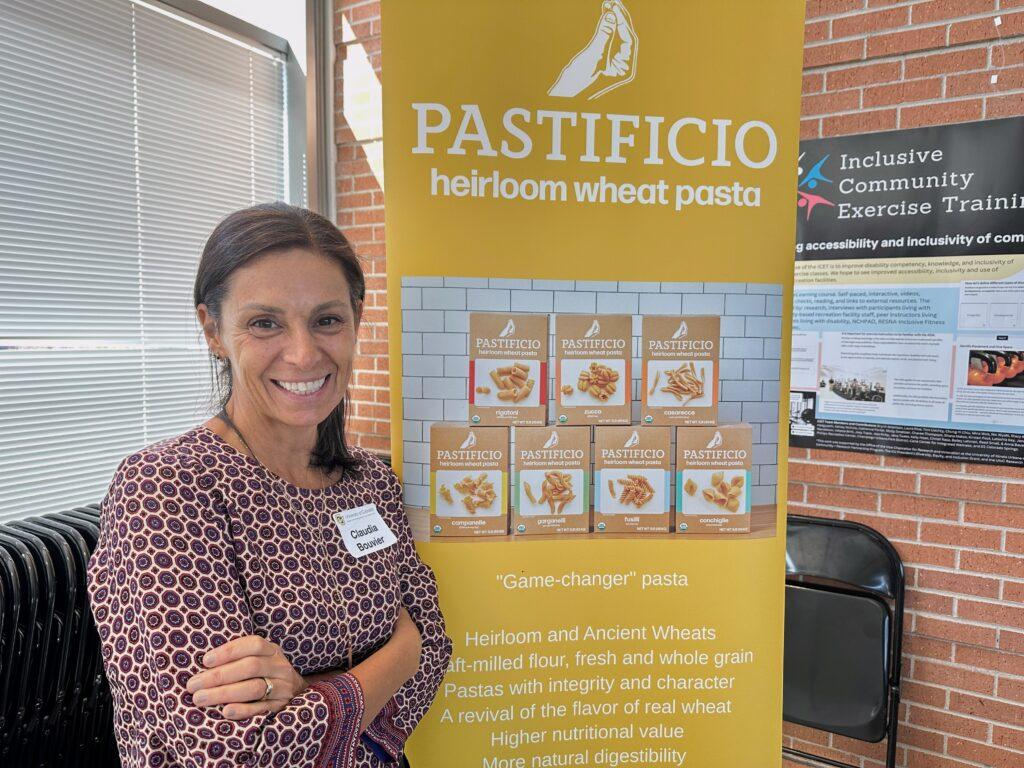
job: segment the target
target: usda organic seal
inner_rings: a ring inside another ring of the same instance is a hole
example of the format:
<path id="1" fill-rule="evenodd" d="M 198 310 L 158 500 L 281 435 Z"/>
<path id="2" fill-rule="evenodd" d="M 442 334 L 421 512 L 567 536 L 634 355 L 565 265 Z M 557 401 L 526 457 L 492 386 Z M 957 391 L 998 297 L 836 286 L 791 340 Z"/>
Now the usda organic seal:
<path id="1" fill-rule="evenodd" d="M 686 531 L 688 527 L 687 523 L 683 522 L 684 523 L 680 523 L 678 527 L 679 531 Z"/>
<path id="2" fill-rule="evenodd" d="M 439 533 L 442 531 L 442 527 L 439 525 L 434 525 L 432 529 L 434 533 Z"/>
<path id="3" fill-rule="evenodd" d="M 526 530 L 526 526 L 523 524 L 518 524 L 516 531 L 520 533 L 524 533 Z"/>
<path id="4" fill-rule="evenodd" d="M 653 416 L 650 415 L 646 415 L 644 419 L 645 423 L 649 424 L 653 422 Z"/>
<path id="5" fill-rule="evenodd" d="M 599 522 L 597 525 L 597 529 L 600 531 L 604 531 L 606 528 L 606 523 L 604 522 Z"/>
<path id="6" fill-rule="evenodd" d="M 568 419 L 567 415 L 562 414 L 564 415 L 559 415 L 558 420 L 561 423 L 566 423 Z"/>
<path id="7" fill-rule="evenodd" d="M 471 419 L 472 423 L 479 423 L 481 419 L 482 418 L 478 415 L 473 415 Z"/>

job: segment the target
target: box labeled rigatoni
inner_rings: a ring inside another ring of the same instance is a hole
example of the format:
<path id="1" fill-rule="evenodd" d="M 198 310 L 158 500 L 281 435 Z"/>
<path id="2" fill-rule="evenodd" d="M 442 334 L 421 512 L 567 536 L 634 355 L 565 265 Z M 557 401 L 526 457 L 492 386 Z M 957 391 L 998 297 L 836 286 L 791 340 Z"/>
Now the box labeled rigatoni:
<path id="1" fill-rule="evenodd" d="M 470 423 L 476 425 L 543 425 L 547 423 L 547 380 L 549 323 L 547 314 L 482 313 L 474 312 L 470 314 L 469 409 Z"/>
<path id="2" fill-rule="evenodd" d="M 473 427 L 439 422 L 432 425 L 430 431 L 430 519 L 432 537 L 465 537 L 503 535 L 508 533 L 508 504 L 507 485 L 509 466 L 509 429 L 504 427 Z"/>
<path id="3" fill-rule="evenodd" d="M 629 424 L 631 417 L 632 318 L 628 315 L 574 315 L 558 314 L 555 321 L 556 390 L 555 395 L 557 423 L 566 425 Z"/>
<path id="4" fill-rule="evenodd" d="M 671 523 L 671 494 L 670 427 L 596 427 L 594 431 L 595 470 L 594 487 L 594 533 L 669 533 Z"/>
<path id="5" fill-rule="evenodd" d="M 589 487 L 590 483 L 591 443 L 589 427 L 515 427 L 514 432 L 514 469 L 512 485 L 513 507 L 513 532 L 518 535 L 537 534 L 573 534 L 588 533 L 590 529 Z"/>
<path id="6" fill-rule="evenodd" d="M 642 324 L 641 420 L 643 424 L 679 426 L 715 425 L 717 421 L 720 343 L 720 318 L 716 316 L 644 316 Z"/>
<path id="7" fill-rule="evenodd" d="M 679 427 L 676 434 L 676 531 L 680 533 L 750 533 L 751 520 L 752 427 L 747 424 L 731 424 L 714 427 Z"/>

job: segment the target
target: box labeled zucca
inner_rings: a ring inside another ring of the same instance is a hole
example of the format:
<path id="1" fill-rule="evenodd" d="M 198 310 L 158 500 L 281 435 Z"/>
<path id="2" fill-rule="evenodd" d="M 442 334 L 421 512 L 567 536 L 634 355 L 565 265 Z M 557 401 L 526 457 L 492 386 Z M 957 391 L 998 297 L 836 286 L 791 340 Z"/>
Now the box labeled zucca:
<path id="1" fill-rule="evenodd" d="M 504 427 L 475 427 L 439 422 L 432 425 L 430 431 L 430 519 L 432 537 L 463 537 L 507 535 L 509 521 L 507 492 L 509 464 L 509 429 Z"/>
<path id="2" fill-rule="evenodd" d="M 677 429 L 676 446 L 676 532 L 681 533 L 749 533 L 751 528 L 751 507 L 752 427 L 747 424 L 731 424 L 714 427 L 681 427 Z"/>
<path id="3" fill-rule="evenodd" d="M 595 427 L 594 533 L 668 533 L 671 525 L 671 494 L 670 428 L 665 427 Z"/>
<path id="4" fill-rule="evenodd" d="M 568 425 L 629 424 L 631 417 L 632 318 L 628 315 L 582 315 L 558 314 L 555 321 L 556 393 L 556 415 L 558 423 Z"/>
<path id="5" fill-rule="evenodd" d="M 641 419 L 644 424 L 679 426 L 684 425 L 713 425 L 717 424 L 720 342 L 720 318 L 716 316 L 644 316 L 642 326 L 642 391 Z"/>
<path id="6" fill-rule="evenodd" d="M 472 312 L 469 321 L 469 419 L 471 424 L 486 426 L 515 425 L 543 425 L 547 423 L 547 399 L 549 323 L 547 314 L 484 313 Z"/>
<path id="7" fill-rule="evenodd" d="M 575 534 L 588 533 L 590 529 L 589 487 L 590 483 L 591 444 L 589 427 L 515 427 L 514 432 L 513 517 L 513 531 L 516 535 L 537 534 Z"/>

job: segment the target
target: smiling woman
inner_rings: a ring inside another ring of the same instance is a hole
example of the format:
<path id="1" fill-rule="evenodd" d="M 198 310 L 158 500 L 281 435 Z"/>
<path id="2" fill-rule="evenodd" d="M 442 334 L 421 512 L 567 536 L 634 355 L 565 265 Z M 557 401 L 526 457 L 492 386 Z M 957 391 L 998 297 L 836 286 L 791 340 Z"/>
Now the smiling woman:
<path id="1" fill-rule="evenodd" d="M 265 765 L 370 767 L 401 761 L 404 742 L 432 702 L 451 653 L 432 573 L 415 553 L 397 478 L 379 458 L 345 444 L 344 409 L 365 290 L 361 266 L 345 239 L 329 221 L 306 210 L 275 203 L 239 211 L 223 220 L 209 237 L 194 284 L 196 311 L 212 355 L 218 360 L 222 411 L 203 425 L 135 453 L 120 464 L 102 506 L 102 537 L 89 565 L 89 591 L 116 708 L 115 729 L 124 767 L 162 764 L 209 766 Z M 343 533 L 358 525 L 382 532 L 374 547 L 351 546 Z"/>

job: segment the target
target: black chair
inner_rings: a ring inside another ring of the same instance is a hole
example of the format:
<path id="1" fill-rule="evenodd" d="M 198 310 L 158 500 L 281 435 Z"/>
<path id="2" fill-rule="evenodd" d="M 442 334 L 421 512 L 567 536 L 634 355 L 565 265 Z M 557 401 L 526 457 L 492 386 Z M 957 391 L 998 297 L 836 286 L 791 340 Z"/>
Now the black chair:
<path id="1" fill-rule="evenodd" d="M 19 664 L 11 670 L 12 678 L 9 694 L 12 712 L 2 748 L 0 764 L 18 765 L 26 763 L 26 753 L 31 745 L 30 734 L 37 724 L 40 705 L 40 675 L 38 670 L 40 647 L 48 645 L 49 625 L 41 616 L 46 610 L 41 606 L 47 598 L 43 591 L 47 582 L 45 574 L 41 577 L 34 547 L 5 527 L 0 529 L 0 547 L 4 548 L 15 561 L 21 588 L 19 597 L 20 607 L 17 644 L 14 653 Z"/>
<path id="2" fill-rule="evenodd" d="M 90 688 L 82 703 L 88 721 L 89 729 L 84 735 L 91 755 L 106 755 L 105 761 L 97 761 L 102 765 L 118 765 L 116 745 L 112 737 L 113 704 L 103 668 L 98 635 L 90 611 L 88 617 L 89 626 L 88 641 L 95 646 L 95 650 L 89 653 L 94 662 Z M 82 526 L 80 530 L 87 536 L 90 552 L 95 548 L 99 535 L 99 505 L 94 504 L 73 509 L 61 514 L 66 519 L 79 521 Z"/>
<path id="3" fill-rule="evenodd" d="M 2 755 L 11 718 L 11 712 L 14 703 L 9 696 L 17 637 L 20 608 L 20 584 L 17 574 L 17 566 L 8 551 L 0 547 L 0 755 Z"/>
<path id="4" fill-rule="evenodd" d="M 91 732 L 87 727 L 93 722 L 92 713 L 96 712 L 99 700 L 106 688 L 98 635 L 87 602 L 84 579 L 89 556 L 98 543 L 99 527 L 91 516 L 83 519 L 71 513 L 51 513 L 43 516 L 62 530 L 67 530 L 69 541 L 74 542 L 73 533 L 81 544 L 82 550 L 76 553 L 77 558 L 85 557 L 81 562 L 83 578 L 80 586 L 83 591 L 79 604 L 82 612 L 76 663 L 77 670 L 73 689 L 69 694 L 67 714 L 72 724 L 69 738 L 72 751 L 90 750 L 99 743 L 100 733 Z"/>
<path id="5" fill-rule="evenodd" d="M 46 664 L 50 666 L 42 680 L 42 715 L 39 720 L 38 745 L 47 745 L 46 754 L 38 756 L 40 767 L 57 763 L 65 766 L 68 756 L 63 741 L 65 724 L 65 698 L 71 677 L 72 652 L 78 633 L 75 616 L 80 613 L 76 606 L 79 589 L 78 569 L 71 546 L 59 532 L 53 530 L 37 517 L 10 522 L 7 529 L 33 535 L 43 544 L 53 575 L 53 594 L 52 613 L 49 618 L 51 625 L 50 644 L 46 650 Z"/>
<path id="6" fill-rule="evenodd" d="M 4 672 L 7 679 L 7 697 L 5 704 L 7 726 L 0 742 L 0 765 L 16 765 L 15 758 L 19 753 L 18 740 L 29 715 L 31 703 L 29 699 L 29 669 L 32 651 L 36 644 L 36 615 L 39 605 L 39 580 L 32 554 L 24 543 L 7 536 L 0 526 L 0 549 L 8 556 L 4 561 L 13 565 L 17 589 L 12 593 L 17 605 L 17 623 L 14 633 L 14 645 L 11 655 L 12 663 L 10 669 Z M 7 613 L 14 614 L 14 609 L 7 609 Z M 18 665 L 13 665 L 13 659 L 17 659 Z"/>
<path id="7" fill-rule="evenodd" d="M 0 737 L 0 766 L 116 768 L 120 763 L 112 729 L 112 701 L 103 671 L 99 639 L 88 605 L 86 587 L 88 559 L 99 539 L 99 510 L 92 506 L 69 511 L 19 520 L 0 525 Z"/>
<path id="8" fill-rule="evenodd" d="M 85 574 L 91 549 L 87 545 L 86 540 L 74 526 L 60 520 L 53 515 L 46 515 L 37 519 L 40 525 L 50 529 L 67 543 L 73 562 L 75 599 L 71 601 L 67 632 L 69 653 L 65 686 L 60 694 L 62 702 L 59 711 L 61 733 L 55 763 L 65 766 L 83 747 L 80 730 L 79 706 L 86 684 L 85 674 L 87 641 L 84 635 L 87 617 L 91 614 L 87 604 Z"/>
<path id="9" fill-rule="evenodd" d="M 851 522 L 789 515 L 787 532 L 784 694 L 783 700 L 784 720 L 874 744 L 888 738 L 886 767 L 895 767 L 900 692 L 905 580 L 901 558 L 887 539 L 869 527 Z M 785 753 L 839 768 L 854 768 L 850 764 L 785 747 Z"/>

